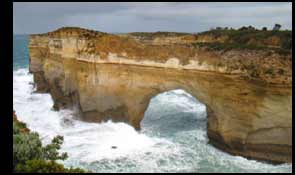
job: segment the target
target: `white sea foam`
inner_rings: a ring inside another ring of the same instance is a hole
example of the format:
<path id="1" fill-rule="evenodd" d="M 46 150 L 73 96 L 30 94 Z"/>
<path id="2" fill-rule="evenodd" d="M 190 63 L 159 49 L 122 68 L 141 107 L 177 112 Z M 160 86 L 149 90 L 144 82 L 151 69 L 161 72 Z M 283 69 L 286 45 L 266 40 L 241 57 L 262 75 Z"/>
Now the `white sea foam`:
<path id="1" fill-rule="evenodd" d="M 19 119 L 27 123 L 30 129 L 39 133 L 44 144 L 48 143 L 55 135 L 64 135 L 64 141 L 61 152 L 66 151 L 69 155 L 69 159 L 63 162 L 67 166 L 76 166 L 88 169 L 97 172 L 292 172 L 292 165 L 285 164 L 276 166 L 246 159 L 238 156 L 232 156 L 217 149 L 207 144 L 208 139 L 206 133 L 206 107 L 184 91 L 180 90 L 171 91 L 160 94 L 152 99 L 142 124 L 143 128 L 141 132 L 137 132 L 129 125 L 121 122 L 117 123 L 110 121 L 102 123 L 88 123 L 74 119 L 72 110 L 67 110 L 55 111 L 51 110 L 53 103 L 49 94 L 43 94 L 33 93 L 33 76 L 29 74 L 27 69 L 20 69 L 13 72 L 13 106 Z M 112 149 L 111 146 L 116 146 L 116 149 Z"/>
<path id="2" fill-rule="evenodd" d="M 13 105 L 19 119 L 27 123 L 30 129 L 39 133 L 46 145 L 55 135 L 64 135 L 64 143 L 62 147 L 62 151 L 67 151 L 71 160 L 77 160 L 88 163 L 105 159 L 115 159 L 130 156 L 135 156 L 139 155 L 144 156 L 144 154 L 156 151 L 158 145 L 173 146 L 173 143 L 165 139 L 148 137 L 145 134 L 139 133 L 132 127 L 125 123 L 116 123 L 109 121 L 100 124 L 94 123 L 88 123 L 76 120 L 74 120 L 72 111 L 68 110 L 55 111 L 51 110 L 53 103 L 49 94 L 43 94 L 33 93 L 34 88 L 32 84 L 33 78 L 31 74 L 30 75 L 27 70 L 22 69 L 14 72 L 13 87 L 14 94 L 13 95 Z M 169 150 L 162 149 L 161 154 L 169 154 Z M 116 149 L 112 149 L 112 146 L 116 146 Z M 178 151 L 173 148 L 173 151 Z"/>

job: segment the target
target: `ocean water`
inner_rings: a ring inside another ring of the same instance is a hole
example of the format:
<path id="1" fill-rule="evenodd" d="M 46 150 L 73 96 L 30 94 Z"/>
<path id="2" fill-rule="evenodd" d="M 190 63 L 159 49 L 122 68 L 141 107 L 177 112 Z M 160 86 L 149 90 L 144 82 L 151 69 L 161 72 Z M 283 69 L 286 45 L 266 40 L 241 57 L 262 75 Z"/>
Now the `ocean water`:
<path id="1" fill-rule="evenodd" d="M 72 110 L 52 111 L 53 102 L 49 94 L 42 94 L 34 93 L 33 80 L 33 75 L 28 73 L 28 37 L 19 35 L 14 37 L 13 42 L 13 107 L 17 115 L 20 120 L 26 122 L 30 129 L 39 133 L 43 143 L 46 144 L 56 135 L 64 135 L 64 142 L 60 152 L 67 152 L 69 157 L 66 161 L 59 161 L 66 166 L 80 167 L 95 172 L 266 172 L 292 172 L 292 164 L 288 164 L 274 165 L 244 158 L 239 156 L 233 156 L 215 148 L 208 144 L 208 139 L 206 131 L 207 124 L 206 107 L 191 95 L 180 89 L 166 92 L 159 94 L 152 99 L 141 123 L 143 129 L 139 132 L 135 131 L 130 125 L 120 122 L 115 123 L 110 120 L 103 123 L 88 123 L 74 119 Z M 116 149 L 112 149 L 111 146 L 116 146 Z"/>

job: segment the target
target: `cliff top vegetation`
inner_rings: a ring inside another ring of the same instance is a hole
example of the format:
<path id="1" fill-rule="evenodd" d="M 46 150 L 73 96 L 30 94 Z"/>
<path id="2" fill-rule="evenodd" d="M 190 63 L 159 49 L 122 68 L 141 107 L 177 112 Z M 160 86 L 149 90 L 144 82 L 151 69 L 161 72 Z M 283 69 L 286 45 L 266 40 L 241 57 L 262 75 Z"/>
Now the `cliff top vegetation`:
<path id="1" fill-rule="evenodd" d="M 209 36 L 217 40 L 218 38 L 223 37 L 224 39 L 223 43 L 234 44 L 235 44 L 239 47 L 242 45 L 249 46 L 251 47 L 244 47 L 247 48 L 260 49 L 264 49 L 264 47 L 280 48 L 281 49 L 287 50 L 291 50 L 292 46 L 292 31 L 290 30 L 281 31 L 279 30 L 268 30 L 265 27 L 261 30 L 255 29 L 254 27 L 250 26 L 248 27 L 242 27 L 239 29 L 217 28 L 212 30 L 199 33 L 198 36 Z"/>
<path id="2" fill-rule="evenodd" d="M 76 37 L 88 39 L 94 41 L 97 43 L 116 39 L 120 46 L 133 47 L 138 45 L 138 42 L 145 45 L 154 44 L 163 45 L 180 44 L 184 46 L 214 50 L 228 51 L 231 50 L 260 50 L 269 51 L 284 55 L 289 55 L 292 51 L 292 30 L 287 30 L 283 31 L 279 29 L 279 24 L 271 30 L 269 30 L 265 27 L 261 29 L 257 29 L 251 26 L 246 27 L 242 27 L 238 29 L 217 27 L 208 31 L 197 33 L 165 32 L 135 32 L 123 34 L 113 34 L 76 27 L 63 27 L 56 30 L 55 31 L 42 34 L 32 35 L 33 36 L 67 37 Z M 137 40 L 128 40 L 125 38 L 136 38 Z M 166 36 L 171 38 L 169 40 L 165 40 Z M 155 39 L 158 39 L 155 43 Z M 126 44 L 127 40 L 129 44 Z"/>

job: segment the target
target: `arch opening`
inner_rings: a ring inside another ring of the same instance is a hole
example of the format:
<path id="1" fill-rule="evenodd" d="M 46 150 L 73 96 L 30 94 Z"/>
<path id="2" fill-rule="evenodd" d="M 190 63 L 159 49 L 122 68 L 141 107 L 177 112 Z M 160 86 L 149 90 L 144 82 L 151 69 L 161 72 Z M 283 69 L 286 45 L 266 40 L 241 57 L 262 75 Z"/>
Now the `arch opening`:
<path id="1" fill-rule="evenodd" d="M 207 141 L 207 116 L 206 105 L 202 103 L 188 92 L 182 89 L 174 89 L 172 90 L 164 91 L 152 97 L 149 102 L 148 106 L 140 123 L 142 131 L 148 134 L 157 135 L 163 137 L 171 137 L 179 135 L 186 132 L 198 133 L 198 135 L 202 135 L 202 140 Z"/>

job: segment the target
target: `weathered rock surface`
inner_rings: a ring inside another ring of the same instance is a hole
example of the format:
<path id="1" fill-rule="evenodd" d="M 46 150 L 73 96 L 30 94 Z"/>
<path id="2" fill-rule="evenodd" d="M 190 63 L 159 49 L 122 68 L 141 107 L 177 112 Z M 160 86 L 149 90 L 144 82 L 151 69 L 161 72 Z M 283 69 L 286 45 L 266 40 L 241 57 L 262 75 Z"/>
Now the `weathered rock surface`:
<path id="1" fill-rule="evenodd" d="M 115 35 L 78 28 L 63 28 L 56 31 L 30 36 L 30 72 L 33 73 L 38 92 L 50 92 L 54 101 L 55 109 L 66 108 L 74 106 L 78 108 L 82 119 L 89 121 L 99 122 L 109 118 L 115 121 L 124 121 L 129 123 L 137 129 L 140 129 L 140 122 L 143 118 L 150 100 L 154 96 L 162 92 L 175 89 L 184 89 L 207 106 L 208 124 L 208 136 L 212 144 L 230 153 L 261 160 L 266 160 L 274 162 L 292 162 L 292 60 L 291 55 L 281 54 L 273 52 L 250 50 L 211 51 L 201 48 L 197 48 L 187 42 L 170 42 L 170 38 L 157 44 L 136 39 L 127 35 Z M 193 37 L 187 37 L 190 41 Z"/>

